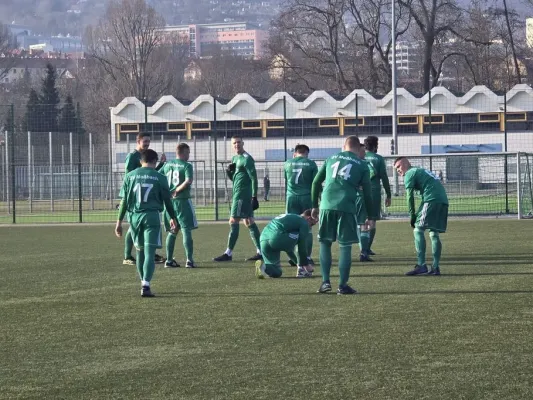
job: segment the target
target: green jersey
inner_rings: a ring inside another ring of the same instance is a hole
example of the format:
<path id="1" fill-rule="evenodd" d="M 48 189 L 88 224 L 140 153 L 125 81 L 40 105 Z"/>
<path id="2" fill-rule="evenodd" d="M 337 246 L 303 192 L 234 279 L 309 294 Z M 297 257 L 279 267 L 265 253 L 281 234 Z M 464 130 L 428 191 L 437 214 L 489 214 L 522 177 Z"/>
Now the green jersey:
<path id="1" fill-rule="evenodd" d="M 433 173 L 423 168 L 416 167 L 412 167 L 404 174 L 404 181 L 409 208 L 410 215 L 415 215 L 414 204 L 414 193 L 415 191 L 419 192 L 422 198 L 422 202 L 426 203 L 433 202 L 448 205 L 448 198 L 445 190 L 438 177 Z"/>
<path id="2" fill-rule="evenodd" d="M 349 151 L 343 151 L 328 158 L 319 171 L 313 182 L 312 197 L 313 207 L 318 207 L 320 189 L 323 182 L 324 184 L 320 205 L 320 210 L 335 210 L 351 214 L 355 214 L 355 203 L 359 194 L 359 189 L 362 188 L 367 212 L 370 214 L 372 209 L 370 175 L 369 169 L 365 162 Z"/>
<path id="3" fill-rule="evenodd" d="M 128 154 L 125 160 L 125 172 L 128 173 L 135 170 L 136 169 L 141 167 L 141 154 L 138 150 L 134 150 L 133 152 Z"/>
<path id="4" fill-rule="evenodd" d="M 302 195 L 310 195 L 313 181 L 318 171 L 316 163 L 308 158 L 302 157 L 296 157 L 286 161 L 284 166 L 285 178 L 287 182 L 287 195 L 301 196 Z"/>
<path id="5" fill-rule="evenodd" d="M 380 184 L 382 183 L 386 193 L 387 198 L 391 198 L 391 193 L 390 184 L 387 172 L 385 161 L 383 157 L 379 154 L 367 151 L 365 155 L 365 159 L 371 164 L 375 172 L 374 176 L 371 179 L 371 184 L 374 191 L 378 190 L 381 191 L 381 187 Z"/>
<path id="6" fill-rule="evenodd" d="M 269 222 L 261 233 L 261 241 L 270 240 L 274 240 L 281 235 L 286 235 L 289 239 L 286 248 L 293 248 L 298 244 L 298 249 L 301 259 L 305 259 L 307 256 L 307 242 L 310 229 L 308 222 L 304 218 L 297 214 L 281 214 Z"/>
<path id="7" fill-rule="evenodd" d="M 120 192 L 120 196 L 125 204 L 126 210 L 131 213 L 139 213 L 153 211 L 163 211 L 163 205 L 172 208 L 172 204 L 170 200 L 170 193 L 168 184 L 165 177 L 152 168 L 145 167 L 141 167 L 127 174 L 126 174 L 123 185 Z"/>
<path id="8" fill-rule="evenodd" d="M 233 183 L 233 195 L 239 197 L 257 197 L 258 184 L 257 175 L 255 167 L 255 161 L 247 152 L 242 153 L 244 154 L 232 156 L 232 163 L 236 165 L 235 171 L 230 178 Z"/>
<path id="9" fill-rule="evenodd" d="M 171 191 L 175 191 L 185 180 L 190 179 L 192 182 L 193 176 L 193 169 L 192 164 L 182 160 L 176 159 L 177 160 L 167 161 L 159 172 L 166 176 L 170 190 Z M 181 191 L 174 199 L 187 199 L 191 198 L 191 186 L 188 186 L 185 190 Z"/>

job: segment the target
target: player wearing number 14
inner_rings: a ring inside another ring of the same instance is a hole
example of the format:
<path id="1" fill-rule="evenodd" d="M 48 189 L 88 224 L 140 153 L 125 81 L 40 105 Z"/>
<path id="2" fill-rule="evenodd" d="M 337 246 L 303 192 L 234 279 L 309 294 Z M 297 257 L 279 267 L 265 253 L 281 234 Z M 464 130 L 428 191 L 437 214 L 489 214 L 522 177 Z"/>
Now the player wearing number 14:
<path id="1" fill-rule="evenodd" d="M 196 266 L 193 259 L 193 246 L 192 231 L 198 227 L 194 207 L 192 203 L 190 190 L 193 180 L 193 166 L 188 162 L 190 151 L 189 147 L 186 143 L 182 143 L 177 146 L 176 153 L 177 159 L 165 163 L 161 171 L 167 178 L 172 197 L 172 203 L 179 225 L 178 229 L 182 229 L 183 243 L 187 259 L 186 264 L 186 268 L 193 268 Z M 170 227 L 170 213 L 166 210 L 164 219 L 166 231 L 169 233 L 166 242 L 166 246 L 167 260 L 165 266 L 168 268 L 179 267 L 173 256 L 177 232 Z"/>

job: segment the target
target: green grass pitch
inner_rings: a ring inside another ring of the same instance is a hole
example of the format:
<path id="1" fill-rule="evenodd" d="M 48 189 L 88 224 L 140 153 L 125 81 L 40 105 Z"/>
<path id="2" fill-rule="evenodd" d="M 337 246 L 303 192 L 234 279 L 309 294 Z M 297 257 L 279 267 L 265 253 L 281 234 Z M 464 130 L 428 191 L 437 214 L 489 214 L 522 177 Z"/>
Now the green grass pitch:
<path id="1" fill-rule="evenodd" d="M 5 399 L 435 399 L 533 399 L 533 276 L 531 242 L 533 226 L 529 221 L 502 220 L 450 221 L 449 232 L 443 235 L 442 277 L 407 277 L 403 275 L 415 262 L 411 229 L 406 222 L 383 222 L 378 225 L 375 264 L 353 263 L 351 284 L 361 292 L 357 296 L 316 295 L 320 280 L 318 269 L 313 279 L 296 280 L 295 268 L 285 267 L 283 279 L 256 280 L 252 265 L 241 261 L 254 250 L 246 229 L 242 227 L 233 263 L 216 265 L 209 260 L 225 249 L 228 226 L 203 224 L 194 234 L 198 270 L 157 268 L 152 286 L 158 298 L 142 299 L 139 294 L 140 285 L 134 267 L 121 265 L 123 242 L 113 236 L 113 226 L 86 226 L 0 227 L 0 274 L 2 281 L 0 296 L 0 398 Z M 179 238 L 175 258 L 184 262 Z M 335 289 L 339 271 L 334 267 L 332 281 Z"/>

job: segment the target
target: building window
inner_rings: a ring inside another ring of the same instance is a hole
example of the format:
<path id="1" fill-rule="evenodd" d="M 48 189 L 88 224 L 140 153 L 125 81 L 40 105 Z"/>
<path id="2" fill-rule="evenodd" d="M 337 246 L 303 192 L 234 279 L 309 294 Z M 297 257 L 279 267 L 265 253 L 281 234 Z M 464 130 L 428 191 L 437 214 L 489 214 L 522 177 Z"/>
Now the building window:
<path id="1" fill-rule="evenodd" d="M 244 129 L 261 129 L 261 121 L 257 120 L 259 121 L 241 121 L 241 128 Z"/>
<path id="2" fill-rule="evenodd" d="M 319 127 L 338 127 L 339 125 L 339 119 L 337 118 L 329 118 L 327 119 L 325 118 L 321 119 L 319 119 Z"/>
<path id="3" fill-rule="evenodd" d="M 483 114 L 478 114 L 478 122 L 483 123 L 489 123 L 500 122 L 500 114 L 498 113 L 487 113 Z"/>
<path id="4" fill-rule="evenodd" d="M 414 125 L 418 124 L 418 117 L 416 116 L 398 116 L 398 125 Z"/>
<path id="5" fill-rule="evenodd" d="M 506 115 L 506 119 L 509 123 L 510 122 L 527 121 L 527 117 L 526 113 L 507 113 Z"/>
<path id="6" fill-rule="evenodd" d="M 444 115 L 432 115 L 431 118 L 431 123 L 434 124 L 443 124 L 444 122 Z M 424 124 L 429 124 L 430 120 L 430 117 L 428 116 L 424 116 Z"/>
<path id="7" fill-rule="evenodd" d="M 283 128 L 284 126 L 284 120 L 269 120 L 271 121 L 267 121 L 267 128 L 270 129 L 279 128 Z"/>
<path id="8" fill-rule="evenodd" d="M 365 122 L 365 121 L 363 117 L 359 117 L 357 118 L 345 118 L 344 121 L 344 125 L 347 126 L 364 126 Z"/>
<path id="9" fill-rule="evenodd" d="M 209 122 L 193 122 L 191 126 L 191 129 L 194 130 L 210 130 L 211 128 L 211 123 Z"/>
<path id="10" fill-rule="evenodd" d="M 139 124 L 121 124 L 119 130 L 120 128 L 120 133 L 138 133 L 139 131 Z"/>
<path id="11" fill-rule="evenodd" d="M 185 131 L 186 129 L 186 123 L 167 123 L 167 131 Z"/>

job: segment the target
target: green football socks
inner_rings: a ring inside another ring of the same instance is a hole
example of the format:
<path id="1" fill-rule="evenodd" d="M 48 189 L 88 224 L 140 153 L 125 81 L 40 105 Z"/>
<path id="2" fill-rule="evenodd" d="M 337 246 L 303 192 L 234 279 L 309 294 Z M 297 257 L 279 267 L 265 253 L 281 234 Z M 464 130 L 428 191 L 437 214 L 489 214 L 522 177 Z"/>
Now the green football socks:
<path id="1" fill-rule="evenodd" d="M 143 281 L 150 282 L 152 279 L 155 269 L 155 258 L 156 248 L 153 246 L 147 246 L 144 250 L 143 276 Z"/>
<path id="2" fill-rule="evenodd" d="M 426 242 L 424 233 L 425 233 L 423 229 L 418 228 L 414 228 L 414 234 L 415 246 L 417 254 L 417 265 L 421 266 L 425 264 L 426 248 Z"/>
<path id="3" fill-rule="evenodd" d="M 194 262 L 193 257 L 193 244 L 192 231 L 189 229 L 184 229 L 182 230 L 183 240 L 183 245 L 185 250 L 185 254 L 188 261 Z"/>
<path id="4" fill-rule="evenodd" d="M 260 251 L 260 232 L 258 227 L 255 222 L 248 227 L 250 234 L 250 236 L 257 250 Z"/>
<path id="5" fill-rule="evenodd" d="M 442 242 L 441 244 L 439 233 L 435 231 L 430 231 L 429 234 L 431 240 L 432 246 L 433 263 L 432 266 L 434 269 L 438 269 L 439 267 L 442 249 Z"/>
<path id="6" fill-rule="evenodd" d="M 307 253 L 308 257 L 312 257 L 313 241 L 313 235 L 312 228 L 309 229 L 311 229 L 308 236 L 307 241 Z"/>
<path id="7" fill-rule="evenodd" d="M 330 273 L 332 261 L 331 249 L 332 243 L 330 242 L 320 242 L 320 262 L 322 278 L 322 282 L 330 281 Z"/>
<path id="8" fill-rule="evenodd" d="M 349 279 L 351 266 L 351 261 L 352 245 L 339 245 L 339 273 L 340 277 L 339 280 L 339 286 L 347 285 Z"/>
<path id="9" fill-rule="evenodd" d="M 376 234 L 376 228 L 373 228 L 369 230 L 369 240 L 368 249 L 370 250 L 373 244 L 374 239 Z"/>
<path id="10" fill-rule="evenodd" d="M 131 257 L 131 255 L 133 248 L 134 245 L 133 240 L 131 233 L 132 232 L 128 229 L 125 236 L 125 244 L 124 255 L 124 259 Z"/>
<path id="11" fill-rule="evenodd" d="M 143 275 L 144 263 L 144 258 L 145 258 L 144 254 L 144 250 L 137 250 L 136 253 L 136 265 L 139 276 L 140 279 L 143 280 L 144 274 Z"/>
<path id="12" fill-rule="evenodd" d="M 240 227 L 239 223 L 234 223 L 230 224 L 230 233 L 228 239 L 228 243 L 227 247 L 232 251 L 233 251 L 239 235 L 239 227 Z"/>
<path id="13" fill-rule="evenodd" d="M 367 254 L 369 254 L 368 253 L 370 249 L 370 232 L 368 231 L 362 231 L 360 227 L 358 225 L 357 230 L 359 238 L 359 246 L 362 253 Z"/>
<path id="14" fill-rule="evenodd" d="M 176 238 L 176 234 L 170 233 L 167 235 L 166 242 L 166 250 L 167 260 L 172 260 L 175 247 Z"/>

